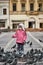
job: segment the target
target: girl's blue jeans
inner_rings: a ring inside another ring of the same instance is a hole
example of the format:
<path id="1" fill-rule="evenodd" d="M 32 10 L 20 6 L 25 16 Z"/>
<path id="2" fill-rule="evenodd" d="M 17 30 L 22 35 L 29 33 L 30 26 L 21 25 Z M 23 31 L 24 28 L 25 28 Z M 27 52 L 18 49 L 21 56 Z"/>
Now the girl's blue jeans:
<path id="1" fill-rule="evenodd" d="M 24 44 L 18 43 L 17 44 L 17 52 L 18 50 L 19 54 L 23 54 L 24 50 Z"/>

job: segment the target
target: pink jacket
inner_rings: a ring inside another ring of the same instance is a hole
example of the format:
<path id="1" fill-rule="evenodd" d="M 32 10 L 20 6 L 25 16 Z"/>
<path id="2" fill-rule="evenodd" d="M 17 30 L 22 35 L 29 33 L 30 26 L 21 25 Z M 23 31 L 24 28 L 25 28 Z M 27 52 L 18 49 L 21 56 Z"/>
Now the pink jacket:
<path id="1" fill-rule="evenodd" d="M 13 38 L 16 38 L 16 42 L 19 43 L 24 44 L 22 43 L 26 40 L 27 36 L 25 31 L 21 29 L 21 31 L 19 28 L 13 36 Z"/>

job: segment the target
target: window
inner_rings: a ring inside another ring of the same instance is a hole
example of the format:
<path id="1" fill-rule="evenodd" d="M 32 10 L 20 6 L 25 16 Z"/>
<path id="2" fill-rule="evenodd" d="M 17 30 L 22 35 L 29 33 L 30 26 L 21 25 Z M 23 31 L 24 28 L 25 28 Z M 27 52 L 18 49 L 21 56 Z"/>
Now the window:
<path id="1" fill-rule="evenodd" d="M 25 10 L 25 3 L 23 3 L 21 5 L 23 13 Z"/>
<path id="2" fill-rule="evenodd" d="M 42 3 L 39 3 L 39 11 L 42 11 Z"/>
<path id="3" fill-rule="evenodd" d="M 40 28 L 43 28 L 43 23 L 40 23 Z"/>
<path id="4" fill-rule="evenodd" d="M 5 22 L 0 22 L 0 27 L 5 27 Z"/>
<path id="5" fill-rule="evenodd" d="M 34 4 L 32 3 L 30 3 L 30 11 L 34 11 Z"/>
<path id="6" fill-rule="evenodd" d="M 3 14 L 6 15 L 7 13 L 7 9 L 3 9 Z"/>
<path id="7" fill-rule="evenodd" d="M 18 24 L 13 24 L 13 28 L 17 28 Z"/>
<path id="8" fill-rule="evenodd" d="M 16 11 L 16 3 L 13 3 L 13 11 Z"/>

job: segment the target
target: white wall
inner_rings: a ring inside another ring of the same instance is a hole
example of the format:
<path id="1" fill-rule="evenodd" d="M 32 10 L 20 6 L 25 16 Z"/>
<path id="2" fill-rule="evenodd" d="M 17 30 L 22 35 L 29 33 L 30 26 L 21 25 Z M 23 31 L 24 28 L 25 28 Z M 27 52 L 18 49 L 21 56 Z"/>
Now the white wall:
<path id="1" fill-rule="evenodd" d="M 6 28 L 5 26 L 6 29 L 9 25 L 9 1 L 0 1 L 0 19 L 6 19 L 6 24 L 5 22 L 6 26 L 5 24 Z M 3 9 L 6 8 L 7 10 L 7 14 L 5 15 L 3 15 Z"/>
<path id="2" fill-rule="evenodd" d="M 28 15 L 10 15 L 10 24 L 12 29 L 12 20 L 24 20 L 25 22 L 24 21 L 25 27 L 26 28 L 28 28 L 28 23 L 30 19 L 30 18 L 34 18 L 36 26 L 36 28 L 39 28 L 39 21 L 38 16 L 33 15 L 29 16 L 31 15 L 26 16 Z"/>

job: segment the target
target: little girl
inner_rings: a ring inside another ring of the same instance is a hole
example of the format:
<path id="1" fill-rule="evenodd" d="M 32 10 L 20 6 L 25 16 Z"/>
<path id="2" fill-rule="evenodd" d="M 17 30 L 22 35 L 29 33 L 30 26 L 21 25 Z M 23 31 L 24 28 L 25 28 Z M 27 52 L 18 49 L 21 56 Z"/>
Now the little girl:
<path id="1" fill-rule="evenodd" d="M 24 44 L 26 40 L 27 37 L 25 29 L 23 24 L 22 23 L 18 25 L 18 28 L 16 32 L 13 36 L 15 39 L 16 37 L 17 48 L 17 52 L 18 50 L 19 54 L 23 54 L 24 50 Z"/>

